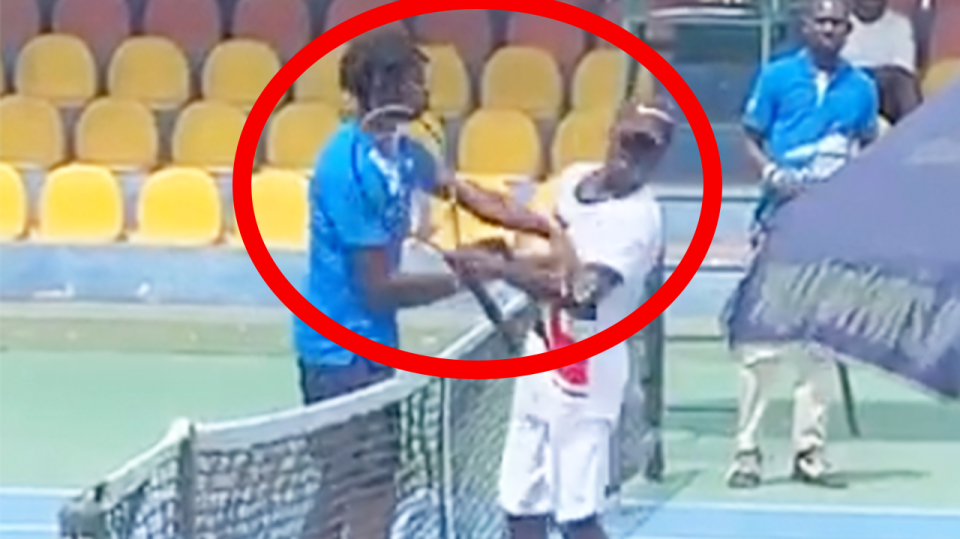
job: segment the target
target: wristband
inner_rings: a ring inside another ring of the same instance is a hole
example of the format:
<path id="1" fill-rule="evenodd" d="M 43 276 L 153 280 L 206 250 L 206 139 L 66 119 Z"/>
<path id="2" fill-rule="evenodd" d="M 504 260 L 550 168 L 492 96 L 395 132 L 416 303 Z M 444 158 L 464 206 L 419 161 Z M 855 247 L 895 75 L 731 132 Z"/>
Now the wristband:
<path id="1" fill-rule="evenodd" d="M 771 162 L 765 165 L 762 171 L 762 180 L 766 183 L 773 185 L 777 184 L 779 179 L 778 168 L 776 164 Z"/>

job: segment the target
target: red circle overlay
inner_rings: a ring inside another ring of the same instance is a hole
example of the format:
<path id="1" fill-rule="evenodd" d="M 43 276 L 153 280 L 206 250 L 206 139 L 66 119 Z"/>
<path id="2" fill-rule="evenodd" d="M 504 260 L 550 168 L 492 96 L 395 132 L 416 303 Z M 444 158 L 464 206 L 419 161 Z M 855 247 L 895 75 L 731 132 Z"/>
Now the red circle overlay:
<path id="1" fill-rule="evenodd" d="M 307 45 L 282 67 L 255 102 L 240 136 L 233 171 L 233 193 L 237 225 L 250 258 L 266 283 L 282 303 L 304 322 L 335 343 L 361 356 L 394 368 L 430 376 L 467 379 L 488 379 L 524 376 L 557 369 L 594 356 L 626 340 L 659 316 L 674 301 L 690 282 L 705 259 L 717 226 L 722 196 L 722 170 L 716 139 L 706 115 L 691 89 L 669 63 L 641 40 L 616 24 L 572 5 L 549 0 L 399 0 L 365 12 L 332 28 Z M 484 361 L 473 361 L 439 358 L 398 350 L 362 337 L 331 320 L 299 293 L 278 268 L 265 245 L 256 223 L 251 192 L 252 171 L 255 153 L 265 124 L 281 98 L 301 75 L 315 62 L 345 42 L 380 26 L 406 18 L 436 12 L 463 9 L 485 9 L 522 12 L 554 19 L 580 28 L 604 39 L 627 53 L 642 64 L 662 83 L 682 109 L 694 133 L 702 160 L 703 176 L 703 202 L 695 234 L 680 263 L 658 291 L 633 313 L 612 327 L 594 336 L 558 350 L 531 356 Z"/>

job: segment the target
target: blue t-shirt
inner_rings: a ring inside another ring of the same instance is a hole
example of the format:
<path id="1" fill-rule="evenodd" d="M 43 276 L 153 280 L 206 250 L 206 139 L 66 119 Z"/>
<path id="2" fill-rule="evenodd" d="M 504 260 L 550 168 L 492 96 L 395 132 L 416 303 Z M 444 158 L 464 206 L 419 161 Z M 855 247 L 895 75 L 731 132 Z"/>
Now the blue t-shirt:
<path id="1" fill-rule="evenodd" d="M 876 132 L 879 109 L 878 93 L 874 80 L 862 70 L 842 61 L 821 92 L 817 82 L 817 68 L 805 49 L 769 63 L 762 68 L 749 97 L 743 119 L 745 126 L 761 134 L 766 144 L 766 150 L 778 167 L 797 170 L 805 181 L 825 181 L 841 166 L 850 160 L 862 141 L 872 138 Z M 783 203 L 772 189 L 764 188 L 756 219 L 762 223 Z"/>
<path id="2" fill-rule="evenodd" d="M 435 161 L 423 146 L 409 138 L 402 137 L 396 159 L 387 159 L 376 149 L 372 137 L 361 129 L 354 119 L 343 123 L 319 155 L 309 192 L 310 220 L 309 264 L 305 297 L 324 314 L 355 333 L 385 345 L 399 347 L 396 312 L 370 311 L 350 261 L 352 251 L 364 248 L 383 248 L 387 251 L 389 270 L 396 271 L 400 265 L 403 243 L 410 229 L 412 194 L 417 189 L 431 191 L 437 181 Z M 315 365 L 347 365 L 354 361 L 356 355 L 334 343 L 296 317 L 294 321 L 294 341 L 302 362 Z"/>

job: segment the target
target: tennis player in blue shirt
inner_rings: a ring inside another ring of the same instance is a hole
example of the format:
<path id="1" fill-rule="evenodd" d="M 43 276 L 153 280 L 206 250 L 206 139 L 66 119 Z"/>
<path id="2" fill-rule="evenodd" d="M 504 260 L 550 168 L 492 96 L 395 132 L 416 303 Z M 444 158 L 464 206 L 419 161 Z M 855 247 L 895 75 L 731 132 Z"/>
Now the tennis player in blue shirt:
<path id="1" fill-rule="evenodd" d="M 771 219 L 778 210 L 812 184 L 827 181 L 841 167 L 850 161 L 860 149 L 874 140 L 877 132 L 878 95 L 874 82 L 866 73 L 844 61 L 840 56 L 851 28 L 849 5 L 843 0 L 807 0 L 803 17 L 804 49 L 772 62 L 762 68 L 748 101 L 743 121 L 748 140 L 748 150 L 762 172 L 762 197 L 756 212 L 754 243 L 758 247 L 771 228 Z M 800 482 L 840 488 L 844 484 L 832 473 L 823 453 L 829 397 L 836 375 L 835 364 L 799 346 L 749 346 L 739 351 L 743 358 L 741 398 L 735 460 L 728 476 L 728 484 L 735 488 L 753 488 L 761 483 L 761 456 L 757 436 L 779 359 L 789 358 L 797 368 L 799 377 L 795 392 L 793 477 Z"/>
<path id="2" fill-rule="evenodd" d="M 427 59 L 410 40 L 399 33 L 377 32 L 353 42 L 341 60 L 340 73 L 342 88 L 355 99 L 358 115 L 343 122 L 320 153 L 309 193 L 311 215 L 307 298 L 327 316 L 357 334 L 395 348 L 400 344 L 396 316 L 399 309 L 429 304 L 461 291 L 461 276 L 446 274 L 406 274 L 399 271 L 404 241 L 409 236 L 414 196 L 419 191 L 442 197 L 451 196 L 483 220 L 510 229 L 551 237 L 551 223 L 507 199 L 444 175 L 426 148 L 404 135 L 404 125 L 417 120 L 427 106 L 424 70 Z M 394 504 L 395 474 L 399 457 L 398 410 L 389 408 L 349 422 L 320 441 L 324 467 L 322 513 L 310 518 L 309 526 L 322 526 L 322 531 L 309 536 L 327 538 L 385 539 Z M 390 378 L 392 370 L 370 358 L 357 357 L 296 318 L 294 328 L 304 402 L 308 404 L 342 395 Z M 467 251 L 446 253 L 448 262 L 474 279 L 496 278 L 495 269 L 484 270 L 480 261 L 471 262 Z M 369 447 L 372 439 L 382 445 Z"/>

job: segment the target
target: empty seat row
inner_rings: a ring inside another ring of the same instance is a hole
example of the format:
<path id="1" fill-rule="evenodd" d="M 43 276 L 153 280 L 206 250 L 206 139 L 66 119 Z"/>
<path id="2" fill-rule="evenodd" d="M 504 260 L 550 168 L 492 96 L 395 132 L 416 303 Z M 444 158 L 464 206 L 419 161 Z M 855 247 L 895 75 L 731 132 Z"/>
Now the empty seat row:
<path id="1" fill-rule="evenodd" d="M 98 70 L 89 48 L 78 38 L 65 34 L 44 34 L 33 39 L 25 45 L 19 56 L 14 74 L 14 88 L 17 93 L 48 99 L 59 106 L 70 107 L 81 105 L 100 93 Z M 106 90 L 112 95 L 138 99 L 157 109 L 178 108 L 191 97 L 191 77 L 188 62 L 182 51 L 172 41 L 157 37 L 137 37 L 125 41 L 111 58 L 106 73 Z M 272 49 L 264 43 L 248 40 L 231 40 L 217 45 L 206 58 L 201 73 L 200 90 L 201 96 L 249 107 L 279 69 L 280 63 Z"/>
<path id="2" fill-rule="evenodd" d="M 213 178 L 201 170 L 188 168 L 170 168 L 156 172 L 145 181 L 136 197 L 135 224 L 128 230 L 125 226 L 125 214 L 123 190 L 118 180 L 108 169 L 86 165 L 71 165 L 53 170 L 45 180 L 37 201 L 36 219 L 31 218 L 31 203 L 21 178 L 13 167 L 0 163 L 0 242 L 29 241 L 41 243 L 84 245 L 126 241 L 134 244 L 185 247 L 198 247 L 219 244 L 242 247 L 244 243 L 234 215 L 230 227 L 224 226 L 228 208 L 224 204 Z M 302 251 L 306 248 L 308 233 L 308 181 L 304 176 L 291 171 L 269 170 L 257 173 L 252 177 L 251 191 L 257 227 L 267 248 Z M 515 238 L 503 230 L 485 223 L 461 210 L 454 212 L 450 204 L 434 201 L 431 208 L 432 241 L 446 248 L 496 237 L 512 242 Z M 510 178 L 475 176 L 466 179 L 503 192 L 510 184 Z M 553 188 L 548 183 L 535 186 L 537 194 L 532 206 Z"/>
<path id="3" fill-rule="evenodd" d="M 80 115 L 71 138 L 63 132 L 61 117 L 51 105 L 43 100 L 21 96 L 10 96 L 0 100 L 0 159 L 21 168 L 48 168 L 60 164 L 70 156 L 80 161 L 119 170 L 148 170 L 160 163 L 162 141 L 155 116 L 141 103 L 128 99 L 102 98 L 89 104 Z M 239 109 L 218 101 L 198 101 L 186 107 L 176 119 L 169 144 L 173 162 L 180 165 L 195 166 L 214 171 L 232 168 L 238 142 L 246 118 Z M 324 103 L 290 103 L 279 110 L 268 123 L 265 156 L 268 163 L 277 168 L 306 169 L 311 167 L 316 154 L 340 122 L 339 112 Z M 430 127 L 419 124 L 412 131 L 432 150 L 439 153 L 441 143 L 428 134 L 442 132 L 439 121 L 427 114 L 422 121 Z M 67 151 L 67 140 L 73 138 L 73 151 Z"/>
<path id="4" fill-rule="evenodd" d="M 412 133 L 439 157 L 450 159 L 458 170 L 473 174 L 511 174 L 536 177 L 561 169 L 573 161 L 601 159 L 605 155 L 607 134 L 614 112 L 607 109 L 572 110 L 560 121 L 549 139 L 545 139 L 532 117 L 513 109 L 479 109 L 466 118 L 458 130 L 444 129 L 442 120 L 427 114 L 422 122 L 413 124 Z M 118 170 L 149 170 L 162 163 L 157 149 L 161 144 L 154 118 L 144 106 L 135 101 L 105 98 L 94 102 L 80 116 L 74 136 L 73 159 Z M 172 164 L 197 167 L 217 173 L 232 170 L 237 145 L 246 118 L 238 109 L 219 102 L 196 102 L 184 109 L 175 122 L 169 144 Z M 8 97 L 0 101 L 0 159 L 22 168 L 48 168 L 63 163 L 71 153 L 65 150 L 67 138 L 61 130 L 60 117 L 51 106 L 36 98 Z M 263 160 L 268 167 L 309 172 L 320 149 L 339 124 L 340 118 L 336 110 L 322 103 L 293 102 L 278 110 L 267 124 L 264 141 Z M 447 143 L 447 134 L 455 142 Z"/>
<path id="5" fill-rule="evenodd" d="M 145 106 L 134 100 L 105 98 L 93 102 L 81 113 L 72 137 L 63 133 L 61 117 L 52 106 L 40 99 L 12 95 L 0 101 L 0 160 L 24 169 L 49 169 L 69 159 L 119 170 L 150 170 L 163 163 L 160 148 L 164 145 L 155 118 Z M 559 124 L 551 141 L 549 161 L 543 156 L 545 145 L 536 124 L 528 115 L 513 109 L 478 109 L 468 117 L 458 132 L 453 133 L 456 143 L 455 152 L 447 152 L 442 121 L 430 115 L 413 125 L 413 134 L 438 156 L 455 158 L 458 169 L 473 173 L 539 176 L 547 169 L 555 170 L 576 159 L 601 157 L 613 111 L 604 109 L 571 111 Z M 232 169 L 245 117 L 239 109 L 217 101 L 199 101 L 187 106 L 176 118 L 169 144 L 172 164 L 202 168 L 216 173 Z M 293 102 L 278 110 L 267 124 L 263 159 L 269 167 L 299 170 L 310 170 L 319 150 L 338 126 L 341 118 L 336 110 L 322 103 Z M 72 138 L 73 151 L 66 149 Z"/>
<path id="6" fill-rule="evenodd" d="M 474 101 L 487 108 L 508 108 L 521 110 L 538 120 L 553 121 L 568 106 L 576 109 L 609 108 L 620 102 L 625 88 L 626 61 L 622 52 L 611 49 L 596 49 L 582 58 L 567 83 L 554 59 L 539 49 L 527 47 L 503 47 L 486 62 L 479 84 L 479 101 L 472 96 L 474 86 L 458 53 L 452 46 L 423 46 L 430 60 L 428 74 L 432 111 L 444 118 L 463 116 L 473 108 Z M 187 60 L 172 42 L 162 38 L 142 37 L 128 40 L 118 50 L 107 70 L 107 90 L 110 95 L 141 100 L 155 110 L 178 108 L 188 101 L 193 93 Z M 70 36 L 51 34 L 36 38 L 25 47 L 15 75 L 18 93 L 48 99 L 62 106 L 79 106 L 97 95 L 97 75 L 90 54 L 78 39 Z M 241 39 L 225 41 L 216 46 L 204 63 L 200 79 L 201 98 L 222 101 L 248 110 L 279 68 L 279 60 L 270 47 L 261 42 Z M 291 91 L 295 100 L 324 102 L 341 109 L 350 107 L 340 88 L 338 64 L 343 52 L 343 46 L 320 59 L 299 78 Z M 925 93 L 930 96 L 950 80 L 956 72 L 956 60 L 948 58 L 935 63 L 927 72 L 924 82 Z M 648 71 L 639 68 L 633 95 L 650 100 L 656 93 L 655 81 Z"/>
<path id="7" fill-rule="evenodd" d="M 568 94 L 575 108 L 611 106 L 619 101 L 624 88 L 625 57 L 616 50 L 596 50 L 583 57 L 570 78 L 569 88 L 556 61 L 542 50 L 530 47 L 505 47 L 496 52 L 485 65 L 480 82 L 480 102 L 483 106 L 518 108 L 538 118 L 552 118 L 564 107 Z M 106 72 L 106 92 L 111 95 L 141 100 L 153 109 L 162 110 L 182 106 L 192 95 L 190 68 L 186 56 L 172 41 L 157 37 L 137 37 L 125 41 L 112 57 Z M 79 38 L 62 34 L 46 34 L 29 41 L 21 53 L 15 73 L 14 87 L 17 93 L 48 99 L 61 106 L 78 106 L 99 94 L 99 79 L 92 54 Z M 219 43 L 205 59 L 199 77 L 201 98 L 219 100 L 249 109 L 280 67 L 279 58 L 266 43 L 246 39 L 234 39 Z M 423 46 L 430 61 L 428 67 L 433 110 L 445 117 L 462 115 L 472 107 L 474 85 L 460 56 L 452 46 Z M 293 98 L 301 100 L 320 100 L 339 107 L 346 104 L 339 85 L 339 61 L 344 51 L 342 46 L 324 57 L 305 72 L 293 87 Z M 644 70 L 639 70 L 637 90 L 640 95 L 648 96 L 654 93 L 653 78 Z"/>
<path id="8" fill-rule="evenodd" d="M 37 219 L 31 219 L 31 204 L 22 180 L 14 167 L 0 163 L 0 241 L 29 241 L 66 244 L 98 244 L 126 241 L 137 244 L 191 247 L 222 243 L 242 247 L 243 240 L 233 215 L 232 227 L 224 227 L 224 216 L 227 212 L 214 179 L 202 170 L 187 168 L 170 168 L 156 172 L 143 183 L 136 198 L 136 225 L 126 231 L 123 189 L 119 181 L 108 169 L 87 165 L 71 165 L 53 170 L 44 181 L 37 204 Z M 304 176 L 291 171 L 267 170 L 253 175 L 251 187 L 252 199 L 259 232 L 268 248 L 295 250 L 305 250 L 308 231 L 308 181 Z M 503 230 L 486 224 L 462 211 L 454 213 L 448 203 L 434 202 L 431 213 L 434 242 L 446 246 L 506 235 Z M 477 176 L 469 179 L 483 183 L 486 187 L 508 185 L 510 178 Z"/>
<path id="9" fill-rule="evenodd" d="M 125 230 L 124 197 L 120 182 L 108 169 L 89 165 L 71 165 L 53 170 L 45 179 L 39 196 L 35 227 L 29 217 L 31 205 L 22 179 L 13 167 L 0 163 L 0 239 L 6 241 L 29 239 L 33 241 L 76 244 L 109 243 L 124 239 L 137 244 L 176 246 L 202 246 L 224 241 L 236 245 L 242 244 L 235 226 L 230 230 L 224 230 L 224 206 L 214 178 L 202 170 L 189 168 L 167 168 L 154 173 L 143 183 L 137 196 L 136 224 L 132 231 Z M 257 173 L 252 180 L 252 194 L 258 227 L 267 245 L 274 248 L 302 249 L 305 244 L 307 221 L 306 199 L 307 181 L 303 176 L 290 171 L 271 170 Z"/>

